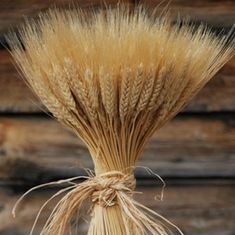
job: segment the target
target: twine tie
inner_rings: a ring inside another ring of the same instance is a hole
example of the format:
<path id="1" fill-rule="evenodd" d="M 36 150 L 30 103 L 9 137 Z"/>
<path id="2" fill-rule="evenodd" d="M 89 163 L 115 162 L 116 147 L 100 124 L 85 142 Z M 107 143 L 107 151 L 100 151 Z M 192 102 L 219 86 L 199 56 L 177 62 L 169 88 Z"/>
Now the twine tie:
<path id="1" fill-rule="evenodd" d="M 136 185 L 136 182 L 135 178 L 133 174 L 124 174 L 121 172 L 116 171 L 112 171 L 97 176 L 91 179 L 90 179 L 94 185 L 94 190 L 91 196 L 92 203 L 96 203 L 103 207 L 114 206 L 117 202 L 117 194 L 120 192 L 124 193 L 130 196 L 132 196 Z"/>
<path id="2" fill-rule="evenodd" d="M 40 214 L 47 204 L 56 197 L 65 193 L 65 194 L 59 201 L 47 220 L 40 234 L 48 235 L 55 234 L 64 234 L 68 223 L 68 218 L 72 219 L 79 210 L 84 202 L 85 201 L 90 198 L 92 203 L 91 208 L 92 214 L 95 205 L 99 205 L 101 210 L 106 210 L 107 207 L 118 205 L 124 223 L 128 223 L 131 215 L 132 223 L 132 227 L 130 228 L 125 224 L 126 234 L 135 234 L 141 230 L 143 235 L 146 227 L 151 234 L 162 235 L 167 235 L 166 231 L 170 229 L 161 222 L 164 222 L 178 231 L 182 235 L 183 235 L 182 231 L 176 226 L 162 216 L 141 204 L 139 203 L 132 197 L 135 192 L 136 181 L 133 174 L 125 174 L 119 171 L 112 171 L 101 174 L 95 176 L 91 175 L 87 177 L 83 176 L 83 177 L 80 176 L 64 180 L 42 184 L 31 189 L 22 196 L 16 203 L 12 212 L 14 217 L 16 208 L 23 198 L 34 190 L 48 186 L 67 183 L 69 186 L 61 190 L 55 194 L 45 202 L 39 211 L 29 234 L 32 235 Z M 75 183 L 74 181 L 82 178 L 87 180 L 80 183 Z"/>

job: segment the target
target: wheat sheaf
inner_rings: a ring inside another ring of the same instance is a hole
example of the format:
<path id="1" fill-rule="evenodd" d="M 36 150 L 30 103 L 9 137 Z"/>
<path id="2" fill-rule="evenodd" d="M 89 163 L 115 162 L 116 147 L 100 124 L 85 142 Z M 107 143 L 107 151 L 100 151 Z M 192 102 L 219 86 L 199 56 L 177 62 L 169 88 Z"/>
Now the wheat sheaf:
<path id="1" fill-rule="evenodd" d="M 137 160 L 142 152 L 145 144 L 154 132 L 177 114 L 185 105 L 217 72 L 234 54 L 235 44 L 233 32 L 226 36 L 217 36 L 206 27 L 202 25 L 198 26 L 189 25 L 186 21 L 180 21 L 173 24 L 167 13 L 158 16 L 154 10 L 150 11 L 140 6 L 130 9 L 125 6 L 118 6 L 113 8 L 99 9 L 88 12 L 79 8 L 67 10 L 54 9 L 39 15 L 37 20 L 28 22 L 18 30 L 20 35 L 11 33 L 8 37 L 12 55 L 25 80 L 35 92 L 55 118 L 72 129 L 87 146 L 95 165 L 95 175 L 88 177 L 86 181 L 79 184 L 68 181 L 70 186 L 65 190 L 60 192 L 65 194 L 55 207 L 42 230 L 41 234 L 59 235 L 66 234 L 70 226 L 70 222 L 85 199 L 89 199 L 92 203 L 89 235 L 142 235 L 146 234 L 165 235 L 170 234 L 175 229 L 182 234 L 178 228 L 158 214 L 135 201 L 133 197 L 135 185 L 135 180 L 133 176 L 133 169 Z"/>

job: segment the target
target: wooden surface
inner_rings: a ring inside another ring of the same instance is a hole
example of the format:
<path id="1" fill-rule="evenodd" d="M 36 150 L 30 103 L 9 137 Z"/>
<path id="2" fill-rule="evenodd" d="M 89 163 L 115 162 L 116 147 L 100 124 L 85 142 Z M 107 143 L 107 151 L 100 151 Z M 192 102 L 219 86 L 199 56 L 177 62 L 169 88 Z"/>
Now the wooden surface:
<path id="1" fill-rule="evenodd" d="M 182 228 L 186 235 L 235 235 L 235 95 L 235 58 L 233 58 L 202 90 L 189 104 L 184 111 L 152 137 L 140 159 L 137 165 L 149 167 L 166 180 L 167 185 L 164 202 L 155 201 L 154 196 L 160 192 L 160 182 L 142 168 L 137 168 L 135 172 L 138 182 L 137 190 L 142 191 L 144 195 L 138 195 L 138 200 L 153 209 L 162 214 Z M 55 1 L 49 0 L 1 0 L 0 5 L 0 147 L 0 235 L 28 235 L 38 209 L 48 197 L 59 189 L 54 188 L 37 191 L 22 204 L 15 220 L 11 215 L 11 210 L 15 202 L 25 190 L 41 183 L 84 174 L 83 166 L 92 168 L 92 163 L 88 152 L 84 144 L 72 133 L 45 114 L 45 108 L 25 84 L 18 74 L 5 47 L 4 35 L 10 27 L 15 28 L 23 21 L 23 17 L 34 17 L 38 11 L 44 11 L 49 7 L 54 5 Z M 223 29 L 226 33 L 235 22 L 235 1 L 209 0 L 172 0 L 170 6 L 173 19 L 180 11 L 180 15 L 189 15 L 192 21 L 197 24 L 202 21 L 212 27 L 213 31 L 219 32 Z M 160 4 L 161 0 L 120 0 L 132 6 L 139 3 L 145 3 L 150 7 Z M 77 0 L 78 5 L 88 8 L 92 6 L 97 7 L 104 5 L 102 0 Z M 38 235 L 40 226 L 48 215 L 53 205 L 50 205 L 44 212 L 35 233 Z M 73 2 L 69 0 L 57 0 L 56 5 L 67 8 Z M 86 234 L 87 224 L 80 218 L 80 235 Z M 113 5 L 118 1 L 112 0 L 105 1 Z"/>
<path id="2" fill-rule="evenodd" d="M 235 127 L 234 116 L 224 116 L 208 118 L 208 116 L 197 116 L 187 115 L 184 117 L 179 117 L 171 122 L 156 133 L 148 143 L 144 152 L 137 165 L 149 167 L 164 177 L 220 177 L 235 177 Z M 92 164 L 87 150 L 85 146 L 76 136 L 56 122 L 45 118 L 31 117 L 15 118 L 9 117 L 7 118 L 0 118 L 0 141 L 1 145 L 0 150 L 0 177 L 4 177 L 7 179 L 20 179 L 21 172 L 24 172 L 27 165 L 30 169 L 21 177 L 28 182 L 38 180 L 37 177 L 44 182 L 51 178 L 61 178 L 73 176 L 84 173 L 80 168 L 86 167 L 91 168 Z M 145 170 L 136 168 L 137 177 L 150 177 Z"/>

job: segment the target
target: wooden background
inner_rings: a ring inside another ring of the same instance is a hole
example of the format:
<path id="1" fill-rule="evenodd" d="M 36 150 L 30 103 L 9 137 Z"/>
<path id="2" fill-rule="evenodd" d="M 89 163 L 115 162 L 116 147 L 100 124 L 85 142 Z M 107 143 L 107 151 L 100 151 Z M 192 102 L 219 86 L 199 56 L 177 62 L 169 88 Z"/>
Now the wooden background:
<path id="1" fill-rule="evenodd" d="M 235 235 L 235 86 L 235 57 L 220 71 L 192 101 L 182 113 L 153 136 L 146 149 L 138 165 L 147 166 L 163 177 L 167 184 L 164 202 L 154 201 L 154 196 L 160 192 L 160 183 L 144 171 L 137 168 L 138 189 L 145 193 L 138 196 L 138 200 L 162 214 L 182 228 L 186 235 Z M 17 198 L 26 190 L 35 185 L 57 179 L 80 175 L 84 173 L 79 167 L 92 167 L 86 147 L 70 131 L 65 129 L 41 111 L 42 105 L 20 79 L 5 48 L 4 34 L 10 27 L 15 28 L 22 20 L 24 16 L 33 16 L 40 10 L 45 10 L 55 2 L 59 5 L 66 6 L 71 1 L 61 0 L 56 1 L 46 0 L 0 0 L 0 40 L 2 44 L 0 51 L 0 235 L 23 235 L 28 234 L 37 211 L 42 203 L 57 189 L 53 188 L 36 192 L 23 203 L 15 219 L 11 215 L 11 210 Z M 206 23 L 218 32 L 223 29 L 226 33 L 235 21 L 235 1 L 209 0 L 172 0 L 171 5 L 173 17 L 179 12 L 183 15 L 189 15 L 193 22 L 198 23 L 202 21 Z M 98 7 L 102 1 L 94 0 L 90 1 L 80 0 L 73 2 L 78 2 L 81 6 L 88 7 L 92 5 Z M 157 5 L 160 1 L 149 0 L 143 1 L 126 1 L 125 2 L 132 5 L 140 2 L 144 2 L 151 7 Z M 85 234 L 87 225 L 81 218 L 81 235 Z M 51 205 L 44 212 L 39 224 L 40 225 L 49 213 Z M 115 0 L 107 0 L 108 3 L 115 4 Z M 39 234 L 38 228 L 35 234 Z"/>

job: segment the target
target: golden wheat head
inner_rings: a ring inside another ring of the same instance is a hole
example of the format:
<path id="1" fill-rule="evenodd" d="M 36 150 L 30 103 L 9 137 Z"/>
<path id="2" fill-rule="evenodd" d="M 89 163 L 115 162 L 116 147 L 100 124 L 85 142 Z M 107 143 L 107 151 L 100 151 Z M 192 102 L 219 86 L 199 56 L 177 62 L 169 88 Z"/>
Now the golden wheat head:
<path id="1" fill-rule="evenodd" d="M 142 7 L 131 10 L 121 6 L 113 9 L 97 10 L 89 14 L 81 9 L 67 11 L 55 9 L 40 15 L 38 20 L 26 24 L 20 31 L 20 40 L 13 34 L 9 38 L 13 56 L 23 75 L 28 83 L 53 115 L 60 121 L 71 127 L 76 133 L 88 146 L 94 160 L 101 159 L 100 170 L 124 169 L 134 163 L 142 150 L 145 142 L 152 133 L 178 112 L 185 104 L 234 54 L 234 39 L 232 35 L 220 39 L 203 26 L 195 27 L 186 24 L 172 24 L 168 16 L 157 17 L 153 14 L 149 13 Z"/>
<path id="2" fill-rule="evenodd" d="M 135 182 L 132 172 L 134 165 L 143 148 L 145 143 L 155 130 L 159 128 L 171 118 L 179 112 L 186 103 L 234 54 L 235 43 L 233 33 L 220 39 L 203 26 L 195 27 L 180 23 L 172 24 L 168 15 L 156 17 L 155 11 L 149 12 L 142 7 L 138 7 L 131 11 L 123 6 L 119 6 L 113 9 L 97 10 L 88 13 L 80 9 L 67 11 L 55 9 L 40 15 L 37 20 L 27 23 L 20 31 L 20 40 L 13 32 L 8 39 L 12 50 L 12 54 L 16 62 L 27 82 L 54 116 L 62 123 L 72 128 L 75 132 L 87 145 L 94 161 L 96 176 L 89 178 L 81 184 L 76 184 L 70 179 L 62 182 L 70 183 L 68 187 L 61 190 L 53 196 L 43 205 L 42 209 L 50 200 L 64 192 L 70 190 L 57 204 L 48 219 L 41 233 L 47 235 L 64 235 L 77 211 L 81 206 L 84 200 L 91 197 L 92 205 L 92 216 L 88 235 L 95 235 L 144 235 L 148 234 L 161 235 L 174 234 L 170 232 L 170 228 L 178 229 L 178 233 L 183 234 L 177 227 L 160 215 L 137 202 L 132 198 Z"/>

